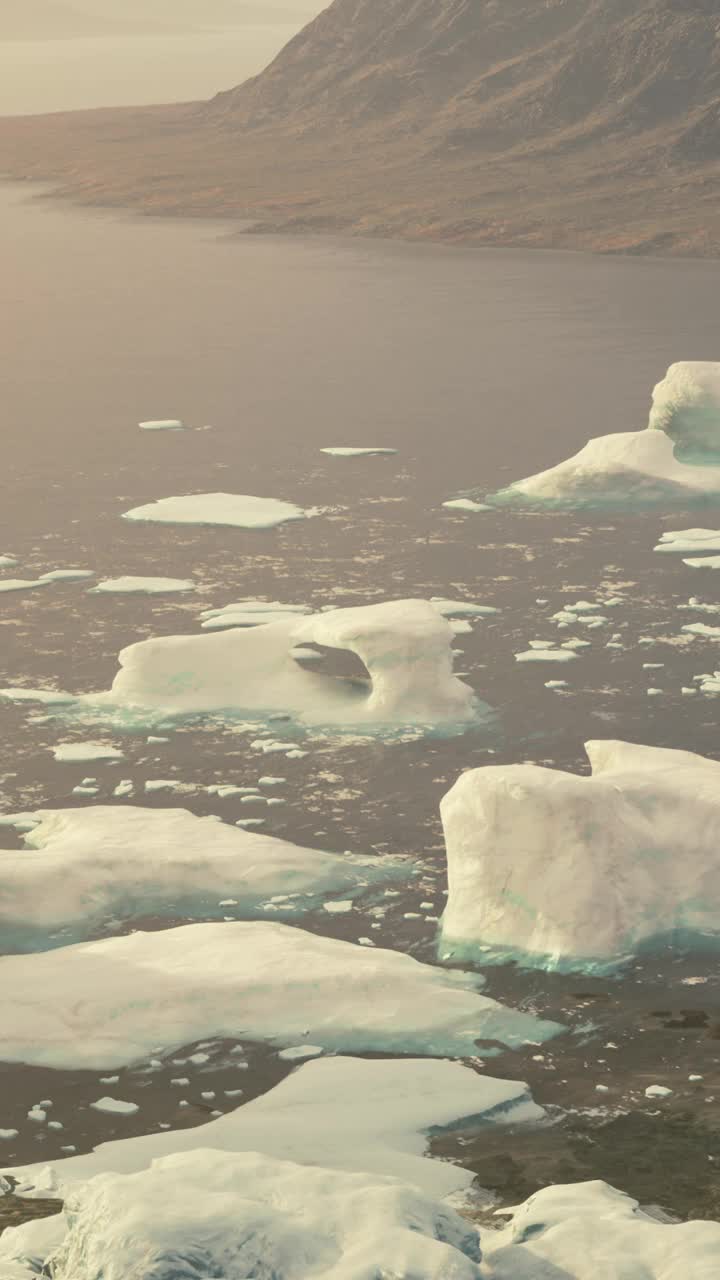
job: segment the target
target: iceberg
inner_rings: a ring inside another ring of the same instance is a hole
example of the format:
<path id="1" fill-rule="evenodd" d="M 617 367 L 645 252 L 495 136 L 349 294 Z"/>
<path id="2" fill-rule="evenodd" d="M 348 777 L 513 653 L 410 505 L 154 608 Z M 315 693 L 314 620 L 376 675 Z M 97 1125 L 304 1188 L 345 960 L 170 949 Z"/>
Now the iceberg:
<path id="1" fill-rule="evenodd" d="M 307 1166 L 254 1152 L 232 1153 L 201 1149 L 160 1158 L 149 1169 L 133 1174 L 110 1174 L 94 1179 L 71 1195 L 66 1211 L 69 1230 L 63 1244 L 46 1262 L 56 1280 L 188 1280 L 192 1277 L 277 1277 L 286 1280 L 356 1280 L 360 1277 L 412 1276 L 414 1280 L 482 1280 L 478 1228 L 415 1187 L 386 1176 Z"/>
<path id="2" fill-rule="evenodd" d="M 419 600 L 403 600 L 355 608 L 335 609 L 303 617 L 293 615 L 255 627 L 233 628 L 202 635 L 166 637 L 144 641 L 125 649 L 119 656 L 120 669 L 109 693 L 87 696 L 90 703 L 175 716 L 216 711 L 279 713 L 310 723 L 359 724 L 386 726 L 425 724 L 438 727 L 473 721 L 485 708 L 476 703 L 472 689 L 452 673 L 453 629 L 430 602 Z M 335 678 L 299 665 L 291 650 L 308 645 L 351 651 L 359 658 L 371 678 L 368 684 Z"/>
<path id="3" fill-rule="evenodd" d="M 561 1027 L 505 1006 L 477 992 L 482 979 L 467 973 L 449 973 L 398 952 L 365 948 L 281 924 L 263 921 L 191 924 L 159 932 L 142 932 L 64 947 L 50 952 L 0 957 L 0 1019 L 3 1061 L 70 1069 L 117 1068 L 147 1057 L 160 1046 L 170 1049 L 204 1039 L 246 1037 L 286 1048 L 304 1039 L 328 1051 L 409 1053 L 448 1056 L 473 1055 L 478 1041 L 512 1047 L 553 1037 Z"/>
<path id="4" fill-rule="evenodd" d="M 661 535 L 660 540 L 653 550 L 663 553 L 678 553 L 684 555 L 700 555 L 706 553 L 720 553 L 720 531 L 702 528 L 689 529 L 673 531 L 667 531 Z"/>
<path id="5" fill-rule="evenodd" d="M 602 1181 L 545 1187 L 513 1210 L 503 1208 L 499 1213 L 512 1215 L 510 1224 L 500 1232 L 481 1232 L 489 1278 L 500 1280 L 593 1280 L 673 1280 L 715 1280 L 720 1266 L 720 1224 L 706 1220 L 671 1224 L 659 1221 L 640 1209 L 638 1202 Z"/>
<path id="6" fill-rule="evenodd" d="M 658 505 L 684 507 L 717 501 L 720 496 L 720 363 L 682 362 L 671 365 L 664 379 L 654 389 L 649 423 L 645 430 L 605 435 L 590 440 L 576 455 L 540 473 L 518 481 L 486 498 L 494 506 L 565 509 L 622 506 L 638 507 Z"/>
<path id="7" fill-rule="evenodd" d="M 293 504 L 276 499 L 221 493 L 214 493 L 166 498 L 125 512 L 123 518 L 132 521 L 143 521 L 160 523 L 229 526 L 254 530 L 274 528 L 287 522 L 305 518 L 309 513 Z"/>
<path id="8" fill-rule="evenodd" d="M 0 592 L 7 593 L 35 589 L 50 585 L 50 579 L 46 577 L 35 580 L 9 579 L 0 579 Z"/>
<path id="9" fill-rule="evenodd" d="M 645 944 L 675 938 L 713 946 L 720 937 L 720 763 L 686 752 L 611 741 L 593 741 L 585 744 L 593 776 L 580 776 L 529 764 L 485 767 L 463 773 L 440 804 L 448 857 L 449 895 L 440 926 L 442 957 L 482 956 L 483 960 L 516 957 L 529 966 L 558 970 L 613 971 Z"/>
<path id="10" fill-rule="evenodd" d="M 411 1183 L 438 1198 L 471 1186 L 473 1175 L 469 1170 L 426 1156 L 428 1132 L 465 1124 L 511 1126 L 543 1122 L 546 1113 L 533 1102 L 526 1083 L 479 1074 L 464 1064 L 438 1059 L 373 1060 L 340 1056 L 307 1061 L 269 1092 L 198 1129 L 183 1129 L 104 1143 L 89 1154 L 66 1158 L 50 1168 L 43 1163 L 13 1171 L 13 1177 L 31 1185 L 50 1182 L 65 1193 L 102 1173 L 136 1173 L 149 1168 L 154 1160 L 201 1149 L 232 1152 L 255 1152 L 308 1165 L 391 1176 Z"/>
<path id="11" fill-rule="evenodd" d="M 231 627 L 252 627 L 278 621 L 293 621 L 294 615 L 303 615 L 312 612 L 308 606 L 300 605 L 288 605 L 278 602 L 249 599 L 232 603 L 221 608 L 206 610 L 200 614 L 202 630 L 220 630 Z"/>
<path id="12" fill-rule="evenodd" d="M 72 764 L 90 762 L 116 762 L 124 759 L 124 753 L 118 749 L 106 744 L 94 742 L 73 742 L 59 744 L 51 749 L 56 762 Z"/>
<path id="13" fill-rule="evenodd" d="M 197 585 L 194 581 L 171 578 L 132 576 L 122 576 L 117 578 L 102 580 L 97 585 L 90 589 L 89 594 L 113 593 L 124 594 L 134 594 L 138 593 L 153 594 L 181 593 L 195 590 Z"/>
<path id="14" fill-rule="evenodd" d="M 318 906 L 326 895 L 354 893 L 371 883 L 407 876 L 413 867 L 400 859 L 328 854 L 219 822 L 213 817 L 198 817 L 185 810 L 99 805 L 87 808 L 51 810 L 2 818 L 24 832 L 24 850 L 4 850 L 0 856 L 2 883 L 0 890 L 0 928 L 3 950 L 40 951 L 89 938 L 107 920 L 119 921 L 150 914 L 160 917 L 224 916 L 223 898 L 233 895 L 235 913 L 244 917 L 262 914 L 262 905 L 274 895 L 284 894 L 285 900 L 275 904 L 274 915 L 291 916 Z"/>
<path id="15" fill-rule="evenodd" d="M 178 419 L 167 419 L 163 420 L 150 420 L 138 423 L 140 430 L 153 431 L 180 431 L 184 429 L 184 425 L 182 421 Z"/>
<path id="16" fill-rule="evenodd" d="M 320 451 L 327 455 L 345 458 L 353 458 L 363 456 L 386 455 L 393 455 L 398 453 L 397 449 L 382 447 L 323 447 Z"/>

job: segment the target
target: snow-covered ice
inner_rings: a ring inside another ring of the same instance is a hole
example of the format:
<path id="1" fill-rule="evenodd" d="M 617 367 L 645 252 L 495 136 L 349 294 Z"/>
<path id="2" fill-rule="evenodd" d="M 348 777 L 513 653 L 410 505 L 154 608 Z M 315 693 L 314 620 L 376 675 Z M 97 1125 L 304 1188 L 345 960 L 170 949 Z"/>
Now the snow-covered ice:
<path id="1" fill-rule="evenodd" d="M 645 430 L 611 434 L 591 439 L 576 455 L 540 473 L 518 481 L 488 497 L 495 506 L 580 508 L 629 505 L 634 508 L 651 505 L 686 506 L 720 498 L 720 363 L 680 362 L 670 367 L 664 380 L 655 387 L 649 425 Z"/>
<path id="2" fill-rule="evenodd" d="M 133 521 L 145 521 L 158 523 L 232 526 L 247 529 L 270 529 L 291 521 L 303 519 L 308 514 L 296 505 L 281 500 L 244 495 L 213 493 L 170 497 L 124 512 L 124 518 Z"/>
<path id="3" fill-rule="evenodd" d="M 109 693 L 89 696 L 89 702 L 137 711 L 176 715 L 215 711 L 283 713 L 311 723 L 444 726 L 471 721 L 488 708 L 477 705 L 472 690 L 452 673 L 452 627 L 429 601 L 401 600 L 361 607 L 331 610 L 304 617 L 295 616 L 256 627 L 230 629 L 206 635 L 167 637 L 140 642 L 119 654 L 120 670 Z M 370 686 L 305 669 L 291 657 L 294 646 L 310 644 L 355 652 L 370 675 Z"/>
<path id="4" fill-rule="evenodd" d="M 442 954 L 469 955 L 488 945 L 498 957 L 513 955 L 534 966 L 567 969 L 612 969 L 654 938 L 693 937 L 708 945 L 720 936 L 720 764 L 691 753 L 610 741 L 586 743 L 593 776 L 581 776 L 532 765 L 491 766 L 464 772 L 440 804 L 448 854 L 449 894 L 441 926 Z"/>
<path id="5" fill-rule="evenodd" d="M 107 1114 L 125 1116 L 131 1116 L 137 1114 L 140 1109 L 138 1104 L 112 1098 L 113 1097 L 105 1096 L 89 1104 L 91 1108 Z"/>
<path id="6" fill-rule="evenodd" d="M 65 947 L 47 953 L 0 957 L 0 1019 L 3 1060 L 52 1067 L 113 1069 L 142 1059 L 161 1045 L 168 1049 L 207 1038 L 244 1036 L 285 1048 L 305 1039 L 329 1051 L 372 1051 L 457 1056 L 474 1054 L 477 1041 L 497 1041 L 510 1047 L 548 1038 L 559 1032 L 559 1026 L 505 1006 L 477 992 L 482 981 L 476 975 L 445 971 L 398 952 L 363 948 L 282 924 L 263 922 L 194 924 L 159 932 L 143 932 Z"/>
<path id="7" fill-rule="evenodd" d="M 353 458 L 362 456 L 385 455 L 393 455 L 398 453 L 397 449 L 385 447 L 323 447 L 320 451 L 325 454 L 337 457 L 348 458 Z"/>
<path id="8" fill-rule="evenodd" d="M 152 914 L 160 916 L 222 915 L 222 899 L 232 893 L 237 915 L 262 915 L 264 902 L 281 891 L 287 900 L 274 905 L 280 915 L 293 915 L 318 905 L 328 893 L 353 893 L 370 884 L 408 876 L 409 868 L 402 860 L 330 854 L 218 822 L 213 818 L 199 818 L 185 809 L 143 809 L 132 806 L 95 805 L 85 809 L 47 809 L 35 814 L 18 814 L 14 823 L 24 834 L 24 850 L 3 851 L 3 884 L 0 891 L 0 931 L 5 951 L 41 951 L 85 939 L 106 920 Z M 13 821 L 13 815 L 5 815 L 5 825 Z"/>
<path id="9" fill-rule="evenodd" d="M 91 1153 L 63 1160 L 54 1166 L 54 1180 L 67 1189 L 105 1172 L 135 1172 L 148 1168 L 154 1159 L 201 1148 L 234 1152 L 257 1151 L 279 1159 L 291 1159 L 307 1165 L 393 1176 L 408 1181 L 439 1198 L 470 1186 L 474 1176 L 468 1169 L 426 1157 L 428 1130 L 447 1128 L 470 1118 L 476 1124 L 511 1125 L 542 1122 L 545 1112 L 533 1102 L 526 1084 L 477 1073 L 461 1063 L 438 1059 L 372 1060 L 342 1056 L 316 1059 L 304 1064 L 266 1094 L 202 1127 L 105 1143 Z M 14 1176 L 32 1183 L 49 1179 L 48 1167 L 45 1163 L 14 1172 Z"/>
<path id="10" fill-rule="evenodd" d="M 94 587 L 90 589 L 90 594 L 103 593 L 134 594 L 138 593 L 153 594 L 182 593 L 195 590 L 198 585 L 191 580 L 159 577 L 123 576 L 117 578 L 102 580 Z"/>
<path id="11" fill-rule="evenodd" d="M 663 553 L 676 553 L 684 555 L 700 555 L 706 552 L 711 553 L 720 553 L 720 531 L 702 528 L 693 528 L 684 530 L 668 531 L 662 534 L 654 550 Z"/>
<path id="12" fill-rule="evenodd" d="M 424 1280 L 481 1280 L 479 1234 L 474 1226 L 418 1189 L 388 1177 L 306 1166 L 253 1152 L 234 1153 L 200 1150 L 160 1158 L 147 1170 L 130 1175 L 105 1175 L 72 1194 L 67 1210 L 70 1227 L 66 1240 L 50 1262 L 55 1280 L 160 1280 L 184 1277 L 276 1277 L 280 1280 L 356 1280 L 360 1277 L 409 1277 Z"/>
<path id="13" fill-rule="evenodd" d="M 262 904 L 274 894 L 302 895 L 277 904 L 276 911 L 289 916 L 318 905 L 326 895 L 354 893 L 367 884 L 409 875 L 408 863 L 392 858 L 342 856 L 306 848 L 179 809 L 158 809 L 96 805 L 88 808 L 46 810 L 23 816 L 25 849 L 1 852 L 0 927 L 4 950 L 40 950 L 87 938 L 104 920 L 151 914 L 162 916 L 221 915 L 219 901 L 232 893 L 237 913 L 243 916 L 262 914 Z"/>
<path id="14" fill-rule="evenodd" d="M 98 761 L 105 761 L 110 762 L 123 760 L 124 756 L 122 751 L 107 744 L 89 741 L 83 742 L 61 743 L 52 748 L 54 759 L 58 762 L 71 764 Z"/>

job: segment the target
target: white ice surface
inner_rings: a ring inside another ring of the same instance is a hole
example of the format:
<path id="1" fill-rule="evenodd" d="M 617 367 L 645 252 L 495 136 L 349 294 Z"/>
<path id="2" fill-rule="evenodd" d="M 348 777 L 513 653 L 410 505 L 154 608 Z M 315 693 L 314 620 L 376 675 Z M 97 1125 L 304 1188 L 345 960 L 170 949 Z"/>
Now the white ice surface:
<path id="1" fill-rule="evenodd" d="M 384 1176 L 305 1166 L 254 1152 L 235 1153 L 201 1150 L 160 1158 L 147 1170 L 131 1175 L 105 1175 L 72 1194 L 68 1207 L 71 1226 L 66 1241 L 51 1261 L 54 1280 L 185 1280 L 195 1277 L 273 1277 L 279 1280 L 358 1280 L 362 1277 L 411 1277 L 415 1280 L 481 1280 L 478 1229 L 417 1188 Z"/>
<path id="2" fill-rule="evenodd" d="M 720 935 L 720 764 L 694 754 L 611 741 L 596 741 L 585 745 L 593 770 L 591 778 L 531 765 L 491 766 L 464 772 L 440 805 L 448 853 L 449 895 L 441 926 L 442 953 L 470 954 L 479 945 L 525 957 L 528 963 L 549 968 L 613 967 L 653 936 L 701 934 L 707 939 Z"/>
<path id="3" fill-rule="evenodd" d="M 679 553 L 683 555 L 700 555 L 706 552 L 711 553 L 720 553 L 720 531 L 702 528 L 693 528 L 684 530 L 668 531 L 662 534 L 654 550 L 663 553 Z"/>
<path id="4" fill-rule="evenodd" d="M 405 600 L 354 608 L 332 610 L 305 617 L 296 616 L 257 627 L 229 629 L 212 634 L 151 639 L 132 646 L 120 653 L 120 670 L 109 693 L 90 697 L 91 702 L 132 710 L 176 715 L 213 711 L 287 713 L 310 723 L 373 724 L 453 724 L 474 719 L 479 710 L 472 690 L 452 673 L 452 628 L 429 601 Z M 291 656 L 294 646 L 312 644 L 355 652 L 371 676 L 370 688 L 302 668 Z"/>
<path id="5" fill-rule="evenodd" d="M 705 556 L 701 558 L 686 558 L 682 562 L 689 567 L 703 569 L 720 569 L 720 555 L 714 556 Z"/>
<path id="6" fill-rule="evenodd" d="M 425 1157 L 428 1129 L 448 1127 L 470 1118 L 480 1123 L 507 1125 L 540 1122 L 546 1113 L 532 1101 L 526 1084 L 479 1074 L 461 1063 L 433 1059 L 371 1060 L 348 1057 L 313 1059 L 288 1076 L 270 1092 L 199 1128 L 104 1143 L 91 1153 L 62 1160 L 53 1166 L 58 1184 L 64 1188 L 106 1172 L 134 1172 L 148 1168 L 154 1159 L 201 1148 L 233 1152 L 258 1151 L 279 1159 L 289 1159 L 308 1165 L 394 1176 L 412 1183 L 438 1198 L 471 1185 L 474 1175 L 464 1168 Z M 47 1178 L 47 1164 L 38 1164 L 13 1173 L 16 1178 L 32 1181 Z"/>
<path id="7" fill-rule="evenodd" d="M 57 762 L 71 764 L 98 761 L 118 761 L 124 759 L 124 753 L 120 750 L 107 744 L 89 741 L 83 742 L 61 743 L 51 749 Z"/>
<path id="8" fill-rule="evenodd" d="M 90 589 L 90 593 L 109 593 L 132 594 L 137 593 L 154 594 L 177 593 L 196 590 L 197 584 L 191 580 L 185 580 L 173 578 L 133 576 L 123 576 L 117 578 L 100 581 L 96 586 Z"/>
<path id="9" fill-rule="evenodd" d="M 612 505 L 644 506 L 657 504 L 682 506 L 720 497 L 720 364 L 684 362 L 671 366 L 664 380 L 654 390 L 649 426 L 644 430 L 606 435 L 592 439 L 576 455 L 540 473 L 518 481 L 491 496 L 494 505 L 578 507 Z M 697 464 L 700 443 L 708 451 Z"/>
<path id="10" fill-rule="evenodd" d="M 222 493 L 170 497 L 124 512 L 124 518 L 133 521 L 143 521 L 166 523 L 231 526 L 248 529 L 270 529 L 287 522 L 304 518 L 307 513 L 293 504 L 275 499 Z"/>
<path id="11" fill-rule="evenodd" d="M 9 579 L 0 579 L 0 592 L 7 593 L 34 589 L 50 585 L 50 581 L 47 577 L 35 580 Z"/>
<path id="12" fill-rule="evenodd" d="M 5 950 L 39 950 L 88 937 L 103 921 L 150 914 L 160 916 L 225 915 L 219 902 L 232 895 L 237 915 L 255 915 L 273 894 L 295 895 L 276 907 L 279 913 L 286 916 L 316 906 L 327 895 L 352 893 L 369 883 L 410 874 L 408 864 L 389 858 L 341 856 L 305 848 L 179 809 L 157 809 L 100 805 L 20 815 L 26 849 L 1 852 L 0 929 Z"/>
<path id="13" fill-rule="evenodd" d="M 510 1225 L 499 1233 L 481 1232 L 485 1261 L 482 1276 L 488 1280 L 715 1280 L 720 1273 L 720 1223 L 701 1220 L 677 1224 L 661 1223 L 641 1212 L 636 1201 L 600 1181 L 546 1187 L 515 1209 Z"/>
<path id="14" fill-rule="evenodd" d="M 182 421 L 178 419 L 167 419 L 163 420 L 150 420 L 138 423 L 140 429 L 144 430 L 153 431 L 168 430 L 175 431 L 184 429 L 184 425 Z"/>
<path id="15" fill-rule="evenodd" d="M 200 616 L 202 620 L 201 625 L 203 630 L 220 630 L 232 627 L 252 627 L 280 621 L 292 623 L 296 616 L 311 613 L 310 609 L 303 605 L 286 605 L 279 602 L 248 599 L 232 603 L 223 607 L 204 611 Z"/>
<path id="16" fill-rule="evenodd" d="M 45 583 L 82 581 L 91 578 L 95 576 L 94 571 L 90 570 L 76 569 L 56 569 L 41 576 L 40 581 Z"/>
<path id="17" fill-rule="evenodd" d="M 143 1058 L 160 1045 L 170 1048 L 213 1037 L 248 1037 L 285 1047 L 304 1040 L 330 1051 L 380 1051 L 459 1056 L 474 1053 L 478 1038 L 513 1046 L 550 1037 L 558 1031 L 557 1025 L 503 1006 L 476 991 L 481 982 L 475 975 L 443 971 L 398 952 L 364 948 L 285 925 L 263 922 L 194 924 L 159 932 L 143 932 L 65 947 L 51 952 L 0 958 L 0 1018 L 4 1061 L 68 1068 L 116 1068 Z"/>
<path id="18" fill-rule="evenodd" d="M 324 454 L 337 457 L 350 458 L 374 455 L 393 455 L 397 453 L 397 449 L 382 447 L 325 447 L 320 450 Z"/>
<path id="19" fill-rule="evenodd" d="M 448 509 L 469 512 L 475 512 L 488 511 L 493 509 L 489 504 L 477 502 L 467 498 L 458 498 L 446 501 L 442 503 L 443 507 Z"/>

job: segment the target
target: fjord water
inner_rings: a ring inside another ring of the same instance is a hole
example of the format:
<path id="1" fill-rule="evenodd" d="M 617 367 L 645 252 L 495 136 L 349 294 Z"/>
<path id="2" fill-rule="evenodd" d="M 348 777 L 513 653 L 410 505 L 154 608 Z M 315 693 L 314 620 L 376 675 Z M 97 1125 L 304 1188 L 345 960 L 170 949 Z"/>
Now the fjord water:
<path id="1" fill-rule="evenodd" d="M 661 531 L 698 522 L 692 513 L 534 514 L 493 511 L 467 516 L 442 509 L 442 501 L 471 486 L 492 490 L 567 457 L 593 435 L 645 426 L 651 389 L 674 359 L 716 359 L 719 265 L 715 263 L 258 236 L 221 224 L 151 220 L 57 204 L 26 187 L 0 188 L 0 233 L 3 245 L 2 493 L 0 549 L 21 561 L 11 575 L 30 579 L 57 568 L 84 567 L 103 577 L 150 575 L 197 579 L 197 593 L 175 597 L 93 596 L 78 582 L 0 596 L 0 685 L 52 686 L 76 693 L 110 686 L 122 647 L 146 636 L 198 631 L 200 611 L 246 597 L 321 606 L 365 604 L 388 598 L 441 596 L 499 606 L 501 613 L 457 637 L 458 668 L 499 715 L 494 727 L 453 737 L 384 742 L 363 735 L 303 734 L 308 755 L 282 764 L 286 803 L 268 811 L 265 830 L 317 848 L 412 852 L 435 884 L 432 915 L 441 913 L 444 866 L 437 802 L 463 768 L 519 759 L 585 769 L 582 742 L 602 735 L 717 754 L 714 703 L 680 696 L 695 674 L 717 666 L 712 640 L 680 640 L 681 604 L 694 594 L 717 600 L 716 580 L 651 551 Z M 218 720 L 182 728 L 160 747 L 128 734 L 122 768 L 56 764 L 48 749 L 77 731 L 41 711 L 1 703 L 3 811 L 83 803 L 70 793 L 88 772 L 97 774 L 103 804 L 120 776 L 135 779 L 141 804 L 178 804 L 177 795 L 142 792 L 144 780 L 162 778 L 188 783 L 183 805 L 234 822 L 249 811 L 191 786 L 256 780 L 258 765 L 244 736 Z M 316 517 L 269 531 L 129 524 L 121 513 L 168 495 L 216 491 L 256 494 L 323 509 Z M 629 1080 L 651 1069 L 632 1034 L 657 1004 L 718 1006 L 717 977 L 701 990 L 673 985 L 692 973 L 694 958 L 669 954 L 645 963 L 641 993 L 634 975 L 613 984 L 606 1017 L 627 1032 L 627 1050 L 616 1070 Z M 625 597 L 609 625 L 567 670 L 516 665 L 513 656 L 535 639 L 558 639 L 551 613 L 603 589 Z M 593 1105 L 592 1083 L 585 1086 L 577 1041 L 556 1050 L 563 1067 L 552 1080 L 528 1055 L 504 1055 L 497 1072 L 530 1079 L 539 1101 Z M 573 990 L 587 993 L 582 1018 L 601 986 L 497 970 L 489 976 L 488 991 L 573 1021 Z M 373 937 L 377 943 L 433 958 L 435 925 L 416 910 L 428 888 L 395 899 Z M 651 1023 L 644 1041 L 657 1063 L 681 1052 L 711 1078 L 712 1042 L 683 1044 Z M 333 918 L 320 912 L 305 924 L 355 941 L 369 927 L 362 913 Z M 395 447 L 398 455 L 341 460 L 319 452 L 332 445 Z M 178 417 L 197 429 L 180 433 L 139 432 L 140 420 Z M 168 1118 L 157 1099 L 148 1104 L 133 1133 Z M 32 1100 L 25 1080 L 2 1123 L 10 1125 Z M 118 1132 L 96 1117 L 86 1142 Z M 543 683 L 559 674 L 569 682 L 567 694 L 552 693 Z M 623 632 L 623 650 L 604 647 L 613 631 Z M 53 1135 L 45 1135 L 44 1156 L 58 1155 Z M 720 511 L 709 510 L 701 522 L 716 528 Z M 643 661 L 663 662 L 649 679 Z M 32 1078 L 40 1097 L 52 1083 Z"/>

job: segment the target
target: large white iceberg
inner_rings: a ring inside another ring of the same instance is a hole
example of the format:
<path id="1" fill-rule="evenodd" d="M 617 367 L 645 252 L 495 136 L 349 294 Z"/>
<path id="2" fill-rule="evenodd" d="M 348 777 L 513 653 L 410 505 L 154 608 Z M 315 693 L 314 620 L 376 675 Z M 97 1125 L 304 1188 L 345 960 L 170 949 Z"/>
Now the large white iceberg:
<path id="1" fill-rule="evenodd" d="M 0 1020 L 3 1060 L 63 1068 L 114 1068 L 140 1060 L 162 1045 L 168 1049 L 211 1037 L 248 1037 L 285 1047 L 305 1041 L 328 1050 L 398 1052 L 454 1056 L 472 1055 L 479 1040 L 514 1046 L 556 1035 L 558 1026 L 504 1006 L 476 991 L 482 981 L 472 974 L 448 973 L 398 952 L 358 946 L 273 922 L 198 924 L 83 943 L 50 952 L 0 958 Z"/>
<path id="2" fill-rule="evenodd" d="M 334 1056 L 306 1063 L 266 1094 L 201 1127 L 112 1141 L 88 1154 L 68 1157 L 50 1168 L 43 1163 L 11 1172 L 22 1184 L 60 1187 L 61 1193 L 103 1172 L 136 1172 L 148 1168 L 155 1159 L 199 1148 L 237 1152 L 252 1151 L 309 1165 L 392 1176 L 414 1184 L 433 1196 L 443 1197 L 471 1185 L 474 1175 L 467 1169 L 426 1157 L 428 1131 L 459 1125 L 514 1125 L 542 1123 L 546 1113 L 532 1101 L 526 1084 L 481 1074 L 456 1061 L 414 1058 L 378 1060 Z"/>
<path id="3" fill-rule="evenodd" d="M 545 1187 L 512 1211 L 503 1209 L 502 1214 L 513 1212 L 509 1226 L 500 1232 L 481 1232 L 485 1261 L 481 1274 L 489 1280 L 678 1280 L 715 1280 L 720 1273 L 720 1224 L 704 1220 L 675 1224 L 664 1223 L 640 1210 L 637 1201 L 601 1181 Z"/>
<path id="4" fill-rule="evenodd" d="M 646 430 L 606 435 L 592 439 L 576 455 L 540 473 L 518 481 L 488 497 L 493 505 L 501 506 L 579 508 L 583 507 L 663 505 L 690 506 L 720 498 L 720 363 L 682 362 L 671 365 L 664 379 L 655 387 L 649 423 Z"/>
<path id="5" fill-rule="evenodd" d="M 308 513 L 293 504 L 281 500 L 244 495 L 220 493 L 170 497 L 124 512 L 124 518 L 133 521 L 143 521 L 175 524 L 220 525 L 251 529 L 270 529 L 287 522 L 303 519 Z"/>
<path id="6" fill-rule="evenodd" d="M 305 1166 L 253 1152 L 236 1154 L 202 1149 L 158 1159 L 149 1170 L 130 1175 L 106 1175 L 95 1179 L 72 1195 L 66 1209 L 70 1229 L 62 1247 L 48 1259 L 54 1280 L 199 1280 L 203 1277 L 276 1277 L 280 1280 L 358 1280 L 362 1277 L 410 1277 L 419 1280 L 482 1280 L 478 1229 L 420 1190 L 388 1177 Z"/>
<path id="7" fill-rule="evenodd" d="M 282 896 L 273 906 L 273 914 L 288 915 L 316 907 L 326 894 L 350 894 L 379 878 L 403 875 L 403 863 L 393 859 L 340 856 L 306 848 L 179 809 L 99 806 L 39 811 L 24 836 L 25 850 L 4 850 L 0 855 L 0 934 L 2 950 L 42 950 L 87 938 L 107 920 L 128 920 L 138 915 L 225 917 L 224 898 L 233 897 L 233 913 L 244 917 L 259 914 L 271 897 Z"/>
<path id="8" fill-rule="evenodd" d="M 92 697 L 91 702 L 171 715 L 213 711 L 284 713 L 310 723 L 418 724 L 445 725 L 473 720 L 480 710 L 471 689 L 452 673 L 453 628 L 429 601 L 403 600 L 362 607 L 326 611 L 306 617 L 293 616 L 261 626 L 231 629 L 205 635 L 167 637 L 143 641 L 124 650 L 119 657 L 121 668 L 109 693 Z M 362 661 L 370 678 L 369 685 L 335 678 L 299 666 L 291 651 L 296 646 L 316 645 L 351 651 Z"/>
<path id="9" fill-rule="evenodd" d="M 720 764 L 691 753 L 610 741 L 586 743 L 593 776 L 581 776 L 527 764 L 485 767 L 464 773 L 441 802 L 449 868 L 449 896 L 441 924 L 442 954 L 470 955 L 482 947 L 483 958 L 516 956 L 531 965 L 555 969 L 601 969 L 614 967 L 653 939 L 694 937 L 709 942 L 720 937 Z"/>

